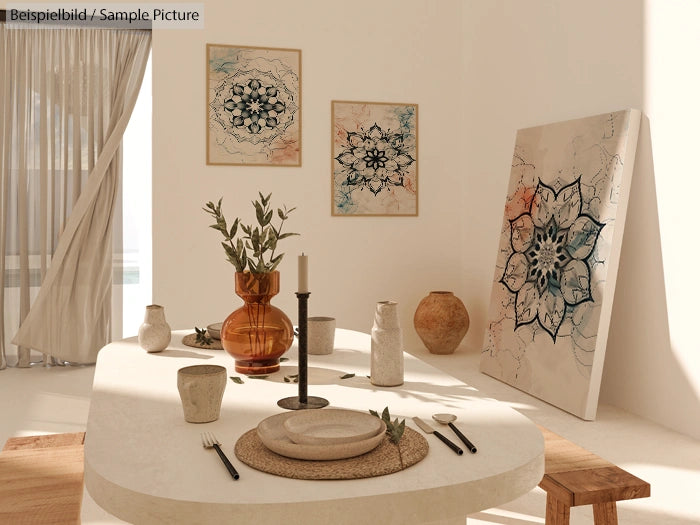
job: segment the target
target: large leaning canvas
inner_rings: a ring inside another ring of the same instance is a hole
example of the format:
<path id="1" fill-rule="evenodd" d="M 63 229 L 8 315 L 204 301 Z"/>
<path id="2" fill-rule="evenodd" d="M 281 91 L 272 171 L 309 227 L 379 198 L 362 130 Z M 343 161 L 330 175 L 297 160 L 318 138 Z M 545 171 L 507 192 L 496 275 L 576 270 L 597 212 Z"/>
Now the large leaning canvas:
<path id="1" fill-rule="evenodd" d="M 641 115 L 638 110 L 625 110 L 596 116 L 524 129 L 517 132 L 491 296 L 487 329 L 481 357 L 481 371 L 584 419 L 595 419 L 626 212 Z"/>

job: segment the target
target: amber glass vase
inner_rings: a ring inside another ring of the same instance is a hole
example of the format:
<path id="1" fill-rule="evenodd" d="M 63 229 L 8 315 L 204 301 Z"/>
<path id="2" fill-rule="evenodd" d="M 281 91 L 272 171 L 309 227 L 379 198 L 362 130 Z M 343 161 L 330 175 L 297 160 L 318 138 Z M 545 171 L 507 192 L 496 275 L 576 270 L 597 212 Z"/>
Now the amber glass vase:
<path id="1" fill-rule="evenodd" d="M 235 368 L 237 372 L 249 375 L 268 374 L 279 370 L 279 358 L 291 347 L 294 335 L 291 321 L 283 311 L 270 304 L 271 298 L 279 292 L 280 276 L 278 271 L 267 273 L 236 272 L 235 277 L 235 292 L 244 300 L 244 305 L 230 314 L 223 323 L 221 331 L 221 340 L 223 348 L 235 359 Z"/>

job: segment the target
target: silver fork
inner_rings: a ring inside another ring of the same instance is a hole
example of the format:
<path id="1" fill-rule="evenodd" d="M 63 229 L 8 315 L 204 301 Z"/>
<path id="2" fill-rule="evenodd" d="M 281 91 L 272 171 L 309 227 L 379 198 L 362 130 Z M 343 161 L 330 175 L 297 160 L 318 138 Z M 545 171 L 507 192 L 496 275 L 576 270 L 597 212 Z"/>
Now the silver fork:
<path id="1" fill-rule="evenodd" d="M 239 474 L 221 449 L 220 443 L 213 433 L 209 432 L 203 432 L 201 435 L 202 443 L 204 448 L 214 448 L 231 475 L 235 480 L 239 480 Z"/>

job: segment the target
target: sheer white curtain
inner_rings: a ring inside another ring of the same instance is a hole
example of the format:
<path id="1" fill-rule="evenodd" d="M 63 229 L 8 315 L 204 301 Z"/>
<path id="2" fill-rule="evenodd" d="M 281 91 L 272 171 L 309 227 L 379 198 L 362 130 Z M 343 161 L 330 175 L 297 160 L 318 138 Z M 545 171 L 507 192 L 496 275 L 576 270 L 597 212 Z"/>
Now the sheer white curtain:
<path id="1" fill-rule="evenodd" d="M 94 363 L 98 351 L 109 339 L 112 268 L 112 220 L 121 170 L 121 140 L 138 94 L 150 50 L 151 36 L 149 31 L 84 28 L 35 29 L 0 23 L 0 251 L 0 309 L 0 368 L 6 367 L 6 348 L 10 348 L 9 337 L 17 348 L 17 366 L 29 366 L 30 348 L 43 352 L 45 361 L 56 359 L 79 363 Z"/>

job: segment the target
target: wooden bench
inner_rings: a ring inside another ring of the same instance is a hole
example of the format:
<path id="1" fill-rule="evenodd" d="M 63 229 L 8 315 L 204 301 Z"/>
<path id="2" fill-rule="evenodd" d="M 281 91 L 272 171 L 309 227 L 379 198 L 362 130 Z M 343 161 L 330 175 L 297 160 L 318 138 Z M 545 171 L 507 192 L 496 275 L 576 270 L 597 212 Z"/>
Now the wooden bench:
<path id="1" fill-rule="evenodd" d="M 546 517 L 545 525 L 569 525 L 570 507 L 592 504 L 594 520 L 595 525 L 618 525 L 616 502 L 622 500 L 650 497 L 650 484 L 583 448 L 540 426 L 545 442 L 545 474 L 539 486 L 547 492 Z"/>
<path id="2" fill-rule="evenodd" d="M 79 524 L 83 492 L 83 447 L 85 432 L 75 433 L 9 438 L 0 454 L 0 523 L 23 525 L 35 524 L 54 525 Z"/>

